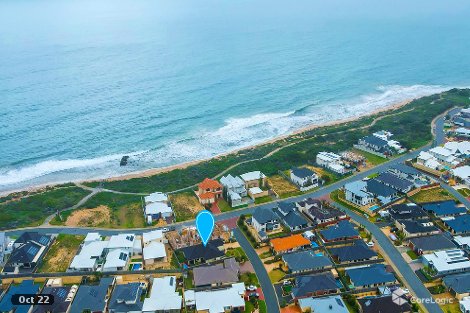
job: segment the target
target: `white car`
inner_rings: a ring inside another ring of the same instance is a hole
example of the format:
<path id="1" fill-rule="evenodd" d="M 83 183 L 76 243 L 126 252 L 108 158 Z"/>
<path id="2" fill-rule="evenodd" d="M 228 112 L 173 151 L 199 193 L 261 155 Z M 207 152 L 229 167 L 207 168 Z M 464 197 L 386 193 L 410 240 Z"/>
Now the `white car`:
<path id="1" fill-rule="evenodd" d="M 375 245 L 374 242 L 370 241 L 371 242 L 367 242 L 367 246 L 369 247 L 373 247 Z"/>
<path id="2" fill-rule="evenodd" d="M 245 288 L 249 291 L 253 291 L 257 290 L 256 286 L 252 285 L 249 286 Z"/>

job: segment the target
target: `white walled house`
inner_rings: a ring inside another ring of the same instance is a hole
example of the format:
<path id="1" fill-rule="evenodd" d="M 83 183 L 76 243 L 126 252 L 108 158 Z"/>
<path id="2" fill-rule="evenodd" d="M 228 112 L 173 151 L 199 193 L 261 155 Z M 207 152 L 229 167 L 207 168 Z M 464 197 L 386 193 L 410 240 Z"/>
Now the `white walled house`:
<path id="1" fill-rule="evenodd" d="M 298 186 L 301 191 L 312 189 L 318 186 L 319 184 L 319 178 L 317 174 L 313 171 L 307 168 L 294 168 L 290 170 L 290 178 L 292 182 Z"/>

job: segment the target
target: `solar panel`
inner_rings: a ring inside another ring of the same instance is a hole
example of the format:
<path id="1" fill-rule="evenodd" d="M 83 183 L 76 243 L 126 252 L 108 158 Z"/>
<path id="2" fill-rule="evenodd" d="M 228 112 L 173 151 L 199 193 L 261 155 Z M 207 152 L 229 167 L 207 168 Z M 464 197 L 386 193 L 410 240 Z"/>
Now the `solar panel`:
<path id="1" fill-rule="evenodd" d="M 39 250 L 36 246 L 31 246 L 27 251 L 27 253 L 34 256 L 35 255 L 36 255 Z"/>
<path id="2" fill-rule="evenodd" d="M 64 289 L 59 289 L 56 294 L 58 294 L 56 295 L 60 298 L 64 298 L 67 294 L 67 291 Z"/>
<path id="3" fill-rule="evenodd" d="M 50 241 L 49 240 L 47 237 L 43 236 L 41 236 L 40 240 L 39 238 L 39 243 L 41 243 L 43 245 L 48 245 L 46 244 Z"/>

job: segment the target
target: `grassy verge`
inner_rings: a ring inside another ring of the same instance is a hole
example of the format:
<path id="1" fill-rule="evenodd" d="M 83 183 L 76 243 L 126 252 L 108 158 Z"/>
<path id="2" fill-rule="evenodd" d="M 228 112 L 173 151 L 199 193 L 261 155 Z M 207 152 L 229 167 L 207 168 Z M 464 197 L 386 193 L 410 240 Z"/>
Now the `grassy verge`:
<path id="1" fill-rule="evenodd" d="M 272 197 L 270 196 L 263 196 L 265 197 L 256 198 L 255 200 L 255 204 L 259 204 L 266 203 L 273 201 Z"/>
<path id="2" fill-rule="evenodd" d="M 270 279 L 273 284 L 279 282 L 285 275 L 285 273 L 279 269 L 274 269 L 268 273 Z"/>
<path id="3" fill-rule="evenodd" d="M 241 263 L 247 261 L 248 259 L 248 258 L 244 251 L 241 247 L 236 247 L 238 248 L 228 248 L 226 252 L 226 255 L 230 257 L 234 257 L 237 261 Z"/>
<path id="4" fill-rule="evenodd" d="M 217 203 L 217 204 L 219 208 L 222 212 L 227 212 L 233 210 L 238 208 L 232 208 L 229 203 L 225 200 L 224 199 L 220 199 Z"/>
<path id="5" fill-rule="evenodd" d="M 172 204 L 177 223 L 178 222 L 193 219 L 194 219 L 196 215 L 199 211 L 204 210 L 204 208 L 199 202 L 197 198 L 193 192 L 184 192 L 170 195 L 169 197 Z"/>
<path id="6" fill-rule="evenodd" d="M 76 253 L 85 236 L 79 236 L 63 234 L 59 234 L 47 253 L 43 260 L 41 265 L 38 270 L 38 272 L 65 272 Z"/>
<path id="7" fill-rule="evenodd" d="M 352 151 L 365 157 L 368 164 L 370 164 L 374 166 L 379 165 L 387 161 L 389 159 L 384 158 L 368 152 L 356 149 L 352 149 Z"/>
<path id="8" fill-rule="evenodd" d="M 411 197 L 411 199 L 415 202 L 419 203 L 426 202 L 438 201 L 447 200 L 456 200 L 449 192 L 440 187 L 436 187 L 438 188 L 434 188 L 420 191 Z"/>
<path id="9" fill-rule="evenodd" d="M 258 279 L 255 273 L 253 273 L 247 272 L 249 273 L 244 273 L 240 275 L 240 281 L 244 283 L 246 284 L 244 285 L 254 285 L 260 287 Z"/>
<path id="10" fill-rule="evenodd" d="M 15 228 L 29 226 L 37 226 L 41 225 L 46 217 L 60 210 L 73 206 L 91 192 L 75 186 L 73 187 L 62 187 L 49 189 L 43 192 L 30 195 L 25 195 L 21 198 L 9 199 L 0 204 L 0 229 Z"/>
<path id="11" fill-rule="evenodd" d="M 358 208 L 349 203 L 345 200 L 343 200 L 344 198 L 344 192 L 341 190 L 336 190 L 331 193 L 330 194 L 330 198 L 334 201 L 349 209 L 358 213 L 362 215 L 364 214 L 364 212 Z"/>
<path id="12" fill-rule="evenodd" d="M 419 258 L 419 256 L 415 253 L 416 252 L 412 250 L 408 250 L 407 253 L 409 257 L 413 260 L 415 260 Z"/>
<path id="13" fill-rule="evenodd" d="M 457 189 L 458 192 L 465 197 L 470 197 L 470 189 L 466 188 L 460 188 L 462 189 Z"/>

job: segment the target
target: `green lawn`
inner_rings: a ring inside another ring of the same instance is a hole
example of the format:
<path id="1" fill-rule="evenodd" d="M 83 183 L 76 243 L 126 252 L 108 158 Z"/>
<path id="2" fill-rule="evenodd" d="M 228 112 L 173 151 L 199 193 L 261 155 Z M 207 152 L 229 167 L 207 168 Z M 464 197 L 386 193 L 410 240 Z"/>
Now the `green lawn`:
<path id="1" fill-rule="evenodd" d="M 461 313 L 460 307 L 459 306 L 459 302 L 456 300 L 454 300 L 454 303 L 447 304 L 443 305 L 440 306 L 443 312 L 446 313 Z"/>
<path id="2" fill-rule="evenodd" d="M 217 202 L 217 204 L 218 206 L 221 211 L 224 212 L 230 211 L 235 209 L 237 208 L 232 208 L 226 200 L 222 199 Z"/>
<path id="3" fill-rule="evenodd" d="M 434 188 L 420 191 L 411 197 L 411 199 L 415 202 L 419 203 L 436 201 L 447 200 L 456 200 L 449 192 L 440 187 L 436 187 L 438 188 Z"/>
<path id="4" fill-rule="evenodd" d="M 463 188 L 456 190 L 465 197 L 470 197 L 470 189 L 466 188 Z"/>
<path id="5" fill-rule="evenodd" d="M 336 190 L 331 193 L 330 194 L 330 198 L 334 201 L 353 211 L 357 212 L 362 215 L 364 214 L 364 212 L 358 208 L 354 206 L 345 200 L 343 200 L 344 198 L 344 192 L 341 190 Z"/>
<path id="6" fill-rule="evenodd" d="M 258 300 L 259 312 L 262 313 L 267 313 L 267 309 L 266 304 L 264 300 Z"/>
<path id="7" fill-rule="evenodd" d="M 244 251 L 241 247 L 236 247 L 238 248 L 228 248 L 226 252 L 226 255 L 230 257 L 234 257 L 238 262 L 244 262 L 248 260 L 248 258 Z"/>
<path id="8" fill-rule="evenodd" d="M 263 196 L 265 197 L 256 198 L 255 200 L 255 204 L 260 204 L 269 202 L 273 201 L 272 197 L 270 196 Z"/>
<path id="9" fill-rule="evenodd" d="M 28 226 L 37 226 L 41 225 L 46 217 L 60 210 L 73 206 L 91 192 L 75 186 L 72 187 L 52 188 L 40 193 L 38 193 L 15 200 L 7 200 L 6 202 L 0 203 L 0 229 L 18 228 Z"/>
<path id="10" fill-rule="evenodd" d="M 76 253 L 85 236 L 80 236 L 63 234 L 59 234 L 49 249 L 42 262 L 42 263 L 38 269 L 38 272 L 48 273 L 51 272 L 65 272 Z"/>
<path id="11" fill-rule="evenodd" d="M 187 277 L 185 278 L 184 279 L 184 286 L 185 290 L 192 289 L 194 288 L 193 279 L 193 275 L 192 271 L 188 271 L 187 273 Z"/>
<path id="12" fill-rule="evenodd" d="M 282 271 L 278 269 L 274 269 L 268 273 L 270 279 L 273 284 L 279 282 L 285 275 L 286 274 Z"/>
<path id="13" fill-rule="evenodd" d="M 253 273 L 244 273 L 240 275 L 240 281 L 244 282 L 246 286 L 247 285 L 251 285 L 260 286 L 259 283 L 257 276 Z"/>
<path id="14" fill-rule="evenodd" d="M 352 149 L 352 151 L 365 157 L 368 163 L 374 166 L 381 164 L 387 161 L 388 159 L 378 156 L 374 154 L 357 149 Z"/>
<path id="15" fill-rule="evenodd" d="M 419 256 L 415 253 L 416 252 L 412 250 L 408 250 L 407 253 L 409 257 L 413 260 L 415 260 L 419 258 Z"/>

